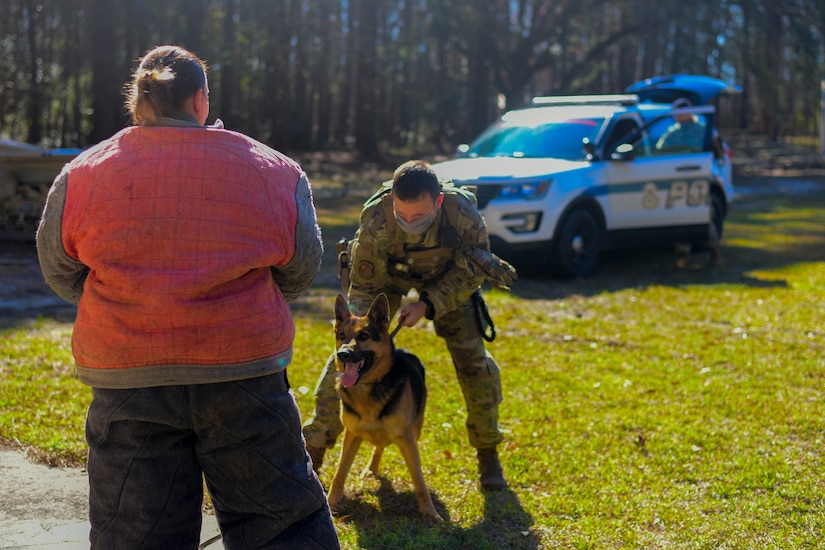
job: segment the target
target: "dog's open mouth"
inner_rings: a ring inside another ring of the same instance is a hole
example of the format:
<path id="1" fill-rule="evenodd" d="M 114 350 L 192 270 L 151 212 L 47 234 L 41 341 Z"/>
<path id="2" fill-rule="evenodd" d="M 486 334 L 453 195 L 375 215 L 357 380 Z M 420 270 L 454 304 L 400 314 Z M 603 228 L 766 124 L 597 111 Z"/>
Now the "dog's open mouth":
<path id="1" fill-rule="evenodd" d="M 368 352 L 363 354 L 356 354 L 346 357 L 348 359 L 360 359 L 356 361 L 343 361 L 344 357 L 339 356 L 339 371 L 343 365 L 343 371 L 341 377 L 341 383 L 342 387 L 347 388 L 351 387 L 357 384 L 362 376 L 372 367 L 375 359 L 374 354 Z"/>
<path id="2" fill-rule="evenodd" d="M 344 363 L 344 372 L 341 379 L 341 385 L 344 387 L 353 387 L 358 381 L 361 374 L 361 370 L 366 361 L 362 360 L 356 363 Z"/>

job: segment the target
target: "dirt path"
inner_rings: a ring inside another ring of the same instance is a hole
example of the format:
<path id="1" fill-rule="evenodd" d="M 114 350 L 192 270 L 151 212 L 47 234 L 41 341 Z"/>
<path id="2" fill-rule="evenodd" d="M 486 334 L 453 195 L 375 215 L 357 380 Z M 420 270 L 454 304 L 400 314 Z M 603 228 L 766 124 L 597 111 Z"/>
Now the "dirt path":
<path id="1" fill-rule="evenodd" d="M 69 550 L 89 548 L 88 495 L 88 480 L 84 470 L 79 468 L 56 468 L 34 463 L 26 457 L 23 451 L 0 448 L 0 549 L 52 549 Z M 201 535 L 202 544 L 219 534 L 215 517 L 206 515 Z"/>
<path id="2" fill-rule="evenodd" d="M 30 462 L 21 451 L 0 449 L 0 477 L 3 481 L 0 490 L 0 548 L 88 548 L 88 531 L 87 510 L 88 482 L 83 470 L 75 469 L 52 468 Z"/>

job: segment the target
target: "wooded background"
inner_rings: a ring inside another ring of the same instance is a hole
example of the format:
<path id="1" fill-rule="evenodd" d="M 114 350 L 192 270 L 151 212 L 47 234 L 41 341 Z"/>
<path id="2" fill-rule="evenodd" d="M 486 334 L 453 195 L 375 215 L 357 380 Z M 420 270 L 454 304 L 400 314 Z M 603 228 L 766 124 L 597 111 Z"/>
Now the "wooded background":
<path id="1" fill-rule="evenodd" d="M 695 73 L 719 77 L 741 86 L 745 93 L 720 106 L 722 126 L 769 136 L 818 136 L 821 79 L 825 74 L 825 0 L 69 0 L 1 0 L 0 13 L 0 137 L 49 146 L 84 147 L 109 137 L 128 123 L 122 92 L 139 57 L 157 44 L 178 44 L 196 53 L 210 65 L 211 121 L 219 117 L 226 125 L 286 151 L 352 149 L 369 158 L 390 151 L 449 152 L 473 138 L 505 109 L 517 107 L 542 94 L 617 93 L 635 81 L 660 74 Z"/>

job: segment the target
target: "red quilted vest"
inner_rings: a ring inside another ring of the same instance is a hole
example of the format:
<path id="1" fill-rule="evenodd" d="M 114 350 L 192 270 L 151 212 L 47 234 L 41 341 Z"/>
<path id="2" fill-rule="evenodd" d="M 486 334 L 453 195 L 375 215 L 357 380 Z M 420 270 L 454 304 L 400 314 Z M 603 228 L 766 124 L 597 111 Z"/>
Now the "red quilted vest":
<path id="1" fill-rule="evenodd" d="M 74 328 L 73 349 L 78 365 L 101 368 L 123 368 L 156 365 L 213 365 L 243 362 L 269 357 L 291 348 L 295 328 L 287 305 L 268 268 L 285 264 L 294 256 L 296 215 L 295 190 L 301 171 L 294 161 L 241 134 L 212 128 L 135 127 L 122 131 L 78 158 L 70 171 L 63 214 L 63 245 L 68 254 L 90 267 Z"/>

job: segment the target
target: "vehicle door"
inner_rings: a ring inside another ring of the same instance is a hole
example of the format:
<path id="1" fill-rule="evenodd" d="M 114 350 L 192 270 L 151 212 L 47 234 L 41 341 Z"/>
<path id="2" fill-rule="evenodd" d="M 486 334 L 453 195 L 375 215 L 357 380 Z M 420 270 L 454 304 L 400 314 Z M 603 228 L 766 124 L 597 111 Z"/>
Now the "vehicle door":
<path id="1" fill-rule="evenodd" d="M 617 140 L 618 145 L 605 151 L 603 175 L 608 197 L 607 230 L 673 226 L 694 226 L 709 222 L 710 216 L 708 202 L 713 155 L 711 146 L 711 126 L 706 115 L 713 112 L 713 106 L 704 106 L 669 110 L 655 117 L 638 131 L 624 140 Z"/>

